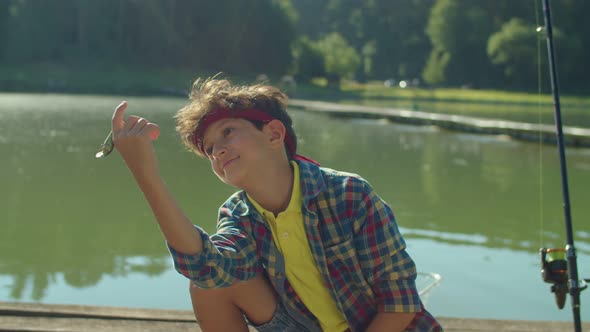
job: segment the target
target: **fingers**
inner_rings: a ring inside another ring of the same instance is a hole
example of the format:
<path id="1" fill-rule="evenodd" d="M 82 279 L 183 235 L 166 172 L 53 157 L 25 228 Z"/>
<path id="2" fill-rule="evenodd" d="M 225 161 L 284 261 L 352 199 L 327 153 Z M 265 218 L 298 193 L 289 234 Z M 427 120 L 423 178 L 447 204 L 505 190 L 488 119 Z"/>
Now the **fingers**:
<path id="1" fill-rule="evenodd" d="M 142 129 L 149 123 L 146 119 L 135 116 L 129 116 L 125 123 L 125 127 L 127 136 L 137 136 Z"/>
<path id="2" fill-rule="evenodd" d="M 143 118 L 132 115 L 127 117 L 127 119 L 124 118 L 124 113 L 128 105 L 126 101 L 124 101 L 116 107 L 112 117 L 112 121 L 113 139 L 115 140 L 120 137 L 127 136 L 144 136 L 153 141 L 159 137 L 160 131 L 159 126 Z"/>
<path id="3" fill-rule="evenodd" d="M 125 126 L 119 133 L 119 137 L 124 136 L 144 136 L 153 141 L 157 139 L 160 133 L 160 129 L 158 125 L 150 122 L 146 119 L 135 116 L 130 116 L 125 122 Z"/>
<path id="4" fill-rule="evenodd" d="M 148 138 L 153 141 L 159 137 L 160 131 L 159 126 L 155 124 L 150 122 L 144 118 L 130 117 L 126 123 L 126 128 L 129 122 L 129 129 L 126 136 L 144 136 Z"/>
<path id="5" fill-rule="evenodd" d="M 147 123 L 147 124 L 142 130 L 139 134 L 147 136 L 150 140 L 154 141 L 158 138 L 160 134 L 160 130 L 159 126 L 153 123 Z"/>
<path id="6" fill-rule="evenodd" d="M 123 129 L 123 128 L 125 124 L 124 117 L 124 113 L 127 108 L 128 105 L 126 101 L 122 101 L 116 108 L 113 114 L 112 119 L 112 128 L 113 132 L 117 132 Z"/>

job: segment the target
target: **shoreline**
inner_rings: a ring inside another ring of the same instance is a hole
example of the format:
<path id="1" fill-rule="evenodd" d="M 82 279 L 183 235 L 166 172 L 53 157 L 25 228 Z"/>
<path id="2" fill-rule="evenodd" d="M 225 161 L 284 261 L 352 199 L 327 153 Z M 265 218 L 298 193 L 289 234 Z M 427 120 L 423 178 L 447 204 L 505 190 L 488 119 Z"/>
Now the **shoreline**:
<path id="1" fill-rule="evenodd" d="M 523 122 L 443 113 L 436 113 L 382 106 L 370 106 L 354 104 L 344 104 L 335 102 L 293 98 L 289 100 L 288 107 L 308 112 L 319 112 L 339 117 L 385 119 L 394 123 L 422 126 L 434 126 L 447 131 L 496 136 L 504 136 L 515 140 L 551 144 L 557 144 L 556 125 Z M 590 128 L 584 127 L 563 126 L 564 146 L 590 148 Z M 154 95 L 159 98 L 180 98 L 180 94 Z M 7 95 L 30 94 L 33 92 L 0 92 Z M 32 94 L 57 95 L 71 95 L 58 92 L 44 93 L 38 92 Z M 89 95 L 81 93 L 73 96 Z"/>
<path id="2" fill-rule="evenodd" d="M 405 109 L 331 103 L 327 102 L 296 99 L 289 100 L 289 106 L 300 110 L 314 112 L 321 112 L 336 116 L 349 117 L 383 118 L 396 123 L 415 125 L 425 125 L 436 126 L 445 130 L 488 135 L 504 135 L 516 140 L 537 142 L 541 141 L 546 144 L 557 144 L 556 126 L 503 120 L 498 120 L 479 118 L 460 115 L 454 115 L 405 110 Z M 564 145 L 576 147 L 590 147 L 590 128 L 563 126 Z"/>

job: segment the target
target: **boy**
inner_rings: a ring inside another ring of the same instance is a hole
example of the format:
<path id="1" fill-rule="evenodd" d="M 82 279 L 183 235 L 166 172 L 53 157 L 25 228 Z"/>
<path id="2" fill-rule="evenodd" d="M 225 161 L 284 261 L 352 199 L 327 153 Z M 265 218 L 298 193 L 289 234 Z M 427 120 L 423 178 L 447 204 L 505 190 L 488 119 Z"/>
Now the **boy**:
<path id="1" fill-rule="evenodd" d="M 391 210 L 373 191 L 368 183 L 357 175 L 321 168 L 314 161 L 296 154 L 297 143 L 290 116 L 286 112 L 287 96 L 279 90 L 265 85 L 234 86 L 227 80 L 209 79 L 195 82 L 190 97 L 192 102 L 177 113 L 177 129 L 184 144 L 198 155 L 208 159 L 214 172 L 222 181 L 239 189 L 219 209 L 217 232 L 211 236 L 191 223 L 178 206 L 159 176 L 156 155 L 150 142 L 160 134 L 158 126 L 136 116 L 123 117 L 127 104 L 123 103 L 115 110 L 112 121 L 113 141 L 145 196 L 166 239 L 177 270 L 190 279 L 190 293 L 196 317 L 203 331 L 248 331 L 247 323 L 263 331 L 442 331 L 441 327 L 422 305 L 415 286 L 416 268 L 408 254 Z"/>

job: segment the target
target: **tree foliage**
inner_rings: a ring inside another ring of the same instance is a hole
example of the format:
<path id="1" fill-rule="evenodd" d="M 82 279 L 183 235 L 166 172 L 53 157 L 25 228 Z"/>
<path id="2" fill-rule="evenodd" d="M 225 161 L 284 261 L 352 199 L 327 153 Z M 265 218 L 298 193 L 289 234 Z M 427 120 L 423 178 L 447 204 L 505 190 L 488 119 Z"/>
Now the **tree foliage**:
<path id="1" fill-rule="evenodd" d="M 358 67 L 355 78 L 359 80 L 397 78 L 403 79 L 419 77 L 427 58 L 431 43 L 425 33 L 426 19 L 434 0 L 379 0 L 357 1 L 335 0 L 324 1 L 298 0 L 293 3 L 300 14 L 296 27 L 299 32 L 306 35 L 315 40 L 320 39 L 332 32 L 338 32 L 355 50 L 361 57 L 362 66 Z"/>
<path id="2" fill-rule="evenodd" d="M 185 66 L 213 70 L 282 73 L 291 65 L 291 43 L 295 40 L 294 19 L 285 9 L 284 1 L 273 1 L 257 0 L 245 2 L 237 2 L 229 0 L 205 1 L 179 0 L 103 0 L 99 1 L 81 0 L 42 1 L 28 0 L 19 0 L 10 2 L 7 21 L 8 30 L 3 36 L 3 44 L 7 46 L 3 57 L 10 61 L 25 63 L 42 61 L 53 62 L 81 61 L 86 62 L 101 61 L 162 66 Z"/>
<path id="3" fill-rule="evenodd" d="M 312 41 L 306 36 L 300 38 L 294 45 L 293 50 L 293 56 L 294 60 L 292 72 L 293 72 L 298 80 L 307 82 L 316 77 L 322 77 L 326 74 L 324 57 L 318 43 Z"/>
<path id="4" fill-rule="evenodd" d="M 455 0 L 438 0 L 432 8 L 427 27 L 427 33 L 431 40 L 433 46 L 429 60 L 434 62 L 426 64 L 429 71 L 425 71 L 424 79 L 431 84 L 444 82 L 457 85 L 463 84 L 479 86 L 484 85 L 490 67 L 486 51 L 487 38 L 493 30 L 492 19 L 485 7 L 479 2 Z M 473 76 L 472 72 L 480 72 L 482 76 Z"/>
<path id="5" fill-rule="evenodd" d="M 342 78 L 352 78 L 357 69 L 360 64 L 360 58 L 355 49 L 351 47 L 345 39 L 339 34 L 334 32 L 329 34 L 318 42 L 318 46 L 323 55 L 326 75 L 329 83 L 333 85 L 338 86 Z"/>
<path id="6" fill-rule="evenodd" d="M 526 84 L 526 81 L 535 76 L 537 72 L 537 66 L 536 61 L 538 53 L 537 43 L 536 42 L 539 37 L 534 25 L 525 23 L 521 18 L 514 18 L 503 24 L 501 30 L 491 35 L 488 40 L 487 51 L 489 57 L 492 64 L 499 65 L 505 70 L 503 72 L 506 79 L 507 85 L 514 86 Z"/>
<path id="7" fill-rule="evenodd" d="M 369 0 L 361 1 L 339 0 L 257 0 L 245 1 L 223 0 L 58 0 L 50 1 L 28 0 L 2 0 L 0 4 L 0 59 L 4 64 L 17 66 L 44 63 L 92 65 L 96 63 L 151 67 L 176 67 L 208 72 L 224 71 L 229 74 L 253 74 L 264 73 L 275 76 L 291 73 L 304 80 L 324 75 L 334 81 L 349 77 L 360 81 L 390 79 L 406 80 L 422 77 L 427 84 L 442 86 L 468 86 L 488 88 L 534 89 L 537 85 L 537 73 L 546 60 L 545 45 L 535 36 L 534 27 L 543 24 L 539 0 L 522 1 L 504 0 Z M 563 0 L 552 3 L 556 50 L 562 87 L 577 91 L 590 91 L 585 74 L 590 68 L 590 44 L 585 42 L 590 32 L 590 25 L 584 24 L 586 13 L 590 11 L 590 1 Z"/>

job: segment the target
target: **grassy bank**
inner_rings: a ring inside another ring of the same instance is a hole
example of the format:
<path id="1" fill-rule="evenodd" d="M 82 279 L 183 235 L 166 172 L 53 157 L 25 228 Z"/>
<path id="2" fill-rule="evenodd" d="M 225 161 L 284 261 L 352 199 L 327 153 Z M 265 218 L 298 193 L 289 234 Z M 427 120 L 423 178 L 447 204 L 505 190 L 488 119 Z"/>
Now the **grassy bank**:
<path id="1" fill-rule="evenodd" d="M 428 88 L 412 87 L 408 88 L 390 87 L 384 86 L 383 82 L 374 82 L 364 84 L 360 84 L 353 82 L 343 82 L 338 93 L 342 96 L 354 97 L 358 99 L 373 100 L 399 100 L 433 102 L 485 103 L 498 104 L 526 105 L 553 104 L 553 98 L 551 94 L 547 93 L 546 94 L 491 90 L 466 89 L 454 88 Z M 575 107 L 590 108 L 590 97 L 586 96 L 580 96 L 562 95 L 560 99 L 562 104 Z M 322 86 L 323 84 L 320 80 L 317 85 Z"/>
<path id="2" fill-rule="evenodd" d="M 185 95 L 193 80 L 199 76 L 207 77 L 215 72 L 205 72 L 189 68 L 156 68 L 93 63 L 68 65 L 42 64 L 22 66 L 14 66 L 0 65 L 0 92 L 52 92 L 75 93 L 150 95 Z M 418 103 L 474 103 L 498 105 L 551 105 L 553 101 L 550 94 L 534 94 L 504 91 L 439 88 L 438 89 L 386 87 L 380 82 L 361 84 L 350 82 L 343 82 L 340 89 L 326 87 L 324 82 L 317 80 L 312 83 L 306 84 L 298 83 L 295 98 L 353 102 L 389 106 L 415 107 Z M 570 107 L 590 109 L 590 97 L 563 95 L 561 99 L 562 104 Z M 251 75 L 234 78 L 237 82 L 251 82 L 255 80 L 255 75 Z M 278 83 L 278 79 L 271 79 L 271 83 Z"/>
<path id="3" fill-rule="evenodd" d="M 445 114 L 454 114 L 485 118 L 501 119 L 522 122 L 553 124 L 553 98 L 551 94 L 526 93 L 520 92 L 466 89 L 439 88 L 433 89 L 414 87 L 404 89 L 397 87 L 387 87 L 381 82 L 372 82 L 365 84 L 359 84 L 352 82 L 344 82 L 338 90 L 326 87 L 325 83 L 320 81 L 313 85 L 305 85 L 298 88 L 298 98 L 305 99 L 331 101 L 347 104 L 355 104 L 406 109 Z M 586 127 L 590 127 L 590 97 L 561 95 L 562 117 L 564 125 Z"/>
<path id="4" fill-rule="evenodd" d="M 93 63 L 89 64 L 57 65 L 53 64 L 41 64 L 22 66 L 0 66 L 0 70 L 4 74 L 0 78 L 0 92 L 52 92 L 90 94 L 115 94 L 154 95 L 179 94 L 190 87 L 194 75 L 191 69 L 163 68 L 157 69 L 139 66 L 129 66 Z"/>

